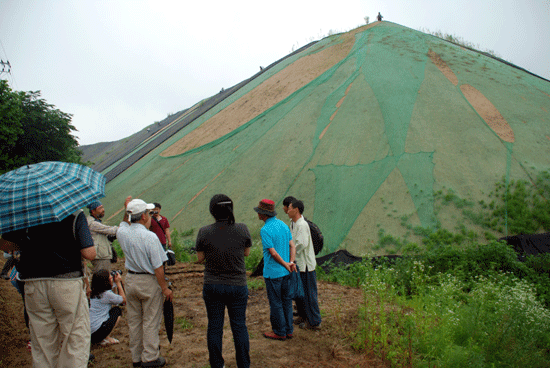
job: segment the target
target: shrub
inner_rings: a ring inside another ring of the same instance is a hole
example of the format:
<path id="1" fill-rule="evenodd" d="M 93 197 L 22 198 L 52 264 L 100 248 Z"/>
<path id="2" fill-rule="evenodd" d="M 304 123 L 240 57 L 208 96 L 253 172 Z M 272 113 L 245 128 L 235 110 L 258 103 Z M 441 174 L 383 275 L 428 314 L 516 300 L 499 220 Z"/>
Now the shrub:
<path id="1" fill-rule="evenodd" d="M 245 257 L 245 266 L 247 271 L 254 271 L 258 265 L 263 256 L 263 249 L 261 243 L 261 241 L 253 241 L 253 244 L 250 250 L 250 253 L 248 257 Z"/>

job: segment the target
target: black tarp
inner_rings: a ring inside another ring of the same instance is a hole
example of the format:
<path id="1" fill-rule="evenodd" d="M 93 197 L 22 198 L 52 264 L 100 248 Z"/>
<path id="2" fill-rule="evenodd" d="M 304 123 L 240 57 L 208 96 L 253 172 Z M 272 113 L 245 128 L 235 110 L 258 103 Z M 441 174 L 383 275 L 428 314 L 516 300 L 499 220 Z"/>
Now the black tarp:
<path id="1" fill-rule="evenodd" d="M 512 245 L 514 249 L 518 254 L 519 259 L 523 261 L 527 255 L 538 255 L 550 252 L 550 233 L 542 233 L 538 234 L 523 234 L 505 237 L 499 239 L 499 241 L 506 241 L 510 245 Z"/>
<path id="2" fill-rule="evenodd" d="M 358 262 L 362 262 L 364 258 L 353 255 L 346 250 L 339 250 L 335 252 L 321 257 L 317 257 L 316 259 L 318 266 L 322 268 L 325 272 L 329 272 L 331 268 L 336 267 L 341 267 Z M 402 256 L 396 255 L 388 255 L 384 256 L 373 257 L 371 260 L 375 266 L 383 262 L 390 261 L 394 260 Z M 251 277 L 257 277 L 263 275 L 263 270 L 264 262 L 262 258 L 254 271 L 251 275 Z"/>

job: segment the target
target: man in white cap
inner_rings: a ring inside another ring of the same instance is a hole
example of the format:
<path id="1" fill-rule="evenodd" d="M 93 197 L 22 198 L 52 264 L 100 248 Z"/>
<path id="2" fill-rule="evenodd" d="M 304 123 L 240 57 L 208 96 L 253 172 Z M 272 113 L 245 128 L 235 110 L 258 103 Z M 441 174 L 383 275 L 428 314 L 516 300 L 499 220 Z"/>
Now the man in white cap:
<path id="1" fill-rule="evenodd" d="M 129 272 L 126 278 L 127 312 L 129 330 L 130 348 L 134 367 L 159 367 L 164 366 L 166 362 L 159 352 L 159 330 L 162 317 L 163 299 L 172 300 L 172 292 L 168 287 L 164 277 L 163 263 L 168 259 L 157 236 L 149 230 L 151 219 L 150 212 L 155 206 L 140 199 L 126 200 L 126 213 L 128 217 L 121 223 L 117 232 L 117 238 L 125 255 L 125 266 Z"/>

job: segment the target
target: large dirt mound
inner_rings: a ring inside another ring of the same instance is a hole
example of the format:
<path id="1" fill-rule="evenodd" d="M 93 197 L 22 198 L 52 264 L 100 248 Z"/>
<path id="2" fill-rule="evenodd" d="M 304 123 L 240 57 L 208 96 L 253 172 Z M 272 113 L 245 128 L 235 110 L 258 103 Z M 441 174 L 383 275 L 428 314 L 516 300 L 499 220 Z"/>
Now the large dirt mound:
<path id="1" fill-rule="evenodd" d="M 280 204 L 285 195 L 293 195 L 304 200 L 307 216 L 320 226 L 325 237 L 325 254 L 342 247 L 357 255 L 384 253 L 388 250 L 371 248 L 381 230 L 394 236 L 410 236 L 411 227 L 433 227 L 440 224 L 450 229 L 462 223 L 462 214 L 456 211 L 436 208 L 434 193 L 447 189 L 475 204 L 485 199 L 499 180 L 533 179 L 540 171 L 549 169 L 550 135 L 550 83 L 513 66 L 483 54 L 389 22 L 381 22 L 329 37 L 282 61 L 249 82 L 175 134 L 109 183 L 105 203 L 110 223 L 118 221 L 121 204 L 127 195 L 161 203 L 173 227 L 180 230 L 197 229 L 209 222 L 208 203 L 212 194 L 224 192 L 235 201 L 236 217 L 255 231 L 262 225 L 252 208 L 263 198 L 272 198 Z M 507 235 L 505 229 L 495 237 Z"/>

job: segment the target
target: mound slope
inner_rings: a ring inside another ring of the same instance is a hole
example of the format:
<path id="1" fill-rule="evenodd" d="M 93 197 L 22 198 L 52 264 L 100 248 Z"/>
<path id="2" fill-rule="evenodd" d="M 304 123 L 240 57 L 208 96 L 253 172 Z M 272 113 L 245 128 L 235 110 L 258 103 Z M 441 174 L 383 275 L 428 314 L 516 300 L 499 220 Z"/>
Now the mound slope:
<path id="1" fill-rule="evenodd" d="M 370 253 L 381 229 L 396 236 L 408 236 L 410 226 L 432 227 L 439 223 L 453 227 L 460 221 L 457 211 L 435 209 L 434 193 L 445 189 L 476 202 L 484 198 L 501 178 L 530 180 L 539 170 L 549 170 L 550 83 L 503 62 L 425 34 L 388 22 L 382 22 L 359 28 L 344 34 L 331 36 L 288 58 L 254 79 L 178 132 L 107 185 L 106 214 L 115 214 L 109 221 L 116 222 L 124 198 L 128 195 L 162 203 L 164 215 L 168 217 L 173 227 L 182 230 L 203 226 L 209 222 L 208 203 L 212 194 L 224 192 L 235 201 L 236 218 L 256 230 L 262 226 L 252 208 L 263 198 L 271 198 L 280 203 L 285 196 L 292 195 L 305 201 L 307 216 L 319 225 L 325 237 L 327 253 L 342 247 L 359 256 Z"/>

